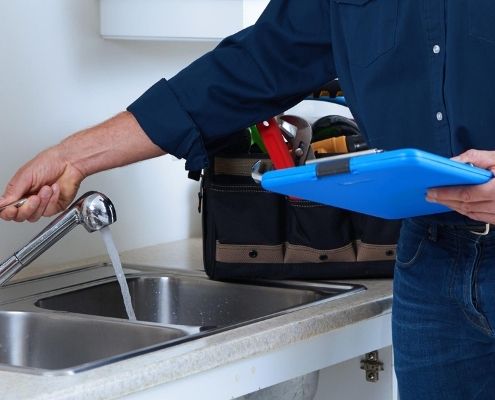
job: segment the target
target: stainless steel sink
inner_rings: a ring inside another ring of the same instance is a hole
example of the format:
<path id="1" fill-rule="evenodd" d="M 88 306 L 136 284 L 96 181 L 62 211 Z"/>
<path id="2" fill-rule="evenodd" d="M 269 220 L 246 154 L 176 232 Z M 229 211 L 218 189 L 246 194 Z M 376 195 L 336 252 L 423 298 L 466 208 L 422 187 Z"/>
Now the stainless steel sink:
<path id="1" fill-rule="evenodd" d="M 224 327 L 252 320 L 322 299 L 331 294 L 338 294 L 344 288 L 336 287 L 329 293 L 329 288 L 325 291 L 307 289 L 296 285 L 292 288 L 283 286 L 293 286 L 287 283 L 271 282 L 269 286 L 264 286 L 260 283 L 253 285 L 218 282 L 192 276 L 153 276 L 132 277 L 127 280 L 137 320 L 162 323 L 198 326 L 205 328 Z M 41 299 L 35 305 L 46 309 L 119 318 L 126 318 L 126 313 L 124 308 L 118 283 L 114 281 Z"/>
<path id="2" fill-rule="evenodd" d="M 130 353 L 155 346 L 167 342 L 172 343 L 186 336 L 187 332 L 177 329 L 166 327 L 156 327 L 151 325 L 133 324 L 112 320 L 96 320 L 85 317 L 18 311 L 5 311 L 0 313 L 0 363 L 5 366 L 23 371 L 30 370 L 58 370 L 59 373 L 72 372 L 71 368 L 77 366 L 78 371 L 99 365 L 104 359 L 106 363 L 124 358 Z"/>
<path id="3" fill-rule="evenodd" d="M 320 302 L 326 302 L 366 289 L 362 286 L 327 282 L 261 281 L 243 283 L 210 281 L 202 273 L 129 266 L 124 267 L 138 321 L 127 321 L 119 286 L 109 265 L 98 265 L 17 283 L 0 288 L 0 369 L 14 370 L 38 374 L 71 374 L 147 352 L 174 345 L 290 312 Z"/>

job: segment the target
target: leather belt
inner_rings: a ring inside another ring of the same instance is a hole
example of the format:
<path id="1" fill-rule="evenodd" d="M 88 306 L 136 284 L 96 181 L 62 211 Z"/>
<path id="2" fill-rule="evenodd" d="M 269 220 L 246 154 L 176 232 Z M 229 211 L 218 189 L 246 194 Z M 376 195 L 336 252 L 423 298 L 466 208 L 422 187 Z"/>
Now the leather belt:
<path id="1" fill-rule="evenodd" d="M 486 223 L 487 224 L 473 225 L 453 225 L 454 228 L 466 230 L 476 235 L 483 236 L 488 235 L 491 231 L 495 231 L 495 225 Z"/>

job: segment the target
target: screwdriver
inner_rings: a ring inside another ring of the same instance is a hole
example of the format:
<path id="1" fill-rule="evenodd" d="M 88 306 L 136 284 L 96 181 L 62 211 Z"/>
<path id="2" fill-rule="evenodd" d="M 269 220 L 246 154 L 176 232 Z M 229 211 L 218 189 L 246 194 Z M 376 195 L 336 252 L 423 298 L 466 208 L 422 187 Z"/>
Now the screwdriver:
<path id="1" fill-rule="evenodd" d="M 27 198 L 23 198 L 21 199 L 16 201 L 1 207 L 0 208 L 0 212 L 1 212 L 7 208 L 13 206 L 17 208 L 20 208 L 27 200 Z"/>

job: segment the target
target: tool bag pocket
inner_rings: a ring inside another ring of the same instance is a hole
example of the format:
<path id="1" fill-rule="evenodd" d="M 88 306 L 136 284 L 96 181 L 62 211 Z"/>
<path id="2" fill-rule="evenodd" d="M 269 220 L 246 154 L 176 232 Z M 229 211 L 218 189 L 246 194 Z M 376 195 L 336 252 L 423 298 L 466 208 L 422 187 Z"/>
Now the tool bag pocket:
<path id="1" fill-rule="evenodd" d="M 315 203 L 310 201 L 286 198 L 286 237 L 284 263 L 313 263 L 336 262 L 352 262 L 356 260 L 353 241 L 351 220 L 348 211 Z"/>
<path id="2" fill-rule="evenodd" d="M 203 254 L 206 273 L 213 279 L 226 280 L 255 279 L 339 279 L 362 278 L 392 278 L 395 258 L 395 249 L 401 221 L 384 220 L 304 200 L 290 198 L 265 191 L 251 179 L 251 167 L 258 159 L 266 159 L 265 153 L 246 156 L 216 156 L 210 160 L 210 167 L 203 172 L 200 197 L 202 204 Z"/>
<path id="3" fill-rule="evenodd" d="M 396 242 L 398 238 L 400 227 L 399 221 L 392 221 L 357 213 L 352 213 L 353 230 L 356 236 L 355 244 L 356 252 L 356 258 L 358 262 L 376 261 L 387 260 L 394 262 L 396 255 Z"/>
<path id="4" fill-rule="evenodd" d="M 204 171 L 201 182 L 201 191 L 200 196 L 202 203 L 203 254 L 206 273 L 211 277 L 219 279 L 230 279 L 256 277 L 252 266 L 282 264 L 284 255 L 284 206 L 282 197 L 264 190 L 252 180 L 250 174 L 252 165 L 261 157 L 245 158 L 236 157 L 228 158 L 219 156 L 210 160 L 210 168 Z"/>

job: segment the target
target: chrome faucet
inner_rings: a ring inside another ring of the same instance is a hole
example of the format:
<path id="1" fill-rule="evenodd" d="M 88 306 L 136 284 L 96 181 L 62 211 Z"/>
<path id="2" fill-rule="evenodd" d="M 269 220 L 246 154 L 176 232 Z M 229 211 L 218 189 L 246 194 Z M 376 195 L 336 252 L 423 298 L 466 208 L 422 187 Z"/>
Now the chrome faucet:
<path id="1" fill-rule="evenodd" d="M 117 221 L 115 209 L 111 201 L 104 195 L 98 192 L 91 191 L 85 194 L 77 200 L 65 211 L 52 222 L 26 245 L 0 264 L 0 286 L 4 284 L 9 280 L 17 273 L 32 262 L 63 237 L 77 225 L 82 224 L 88 232 L 92 232 L 97 231 Z"/>

